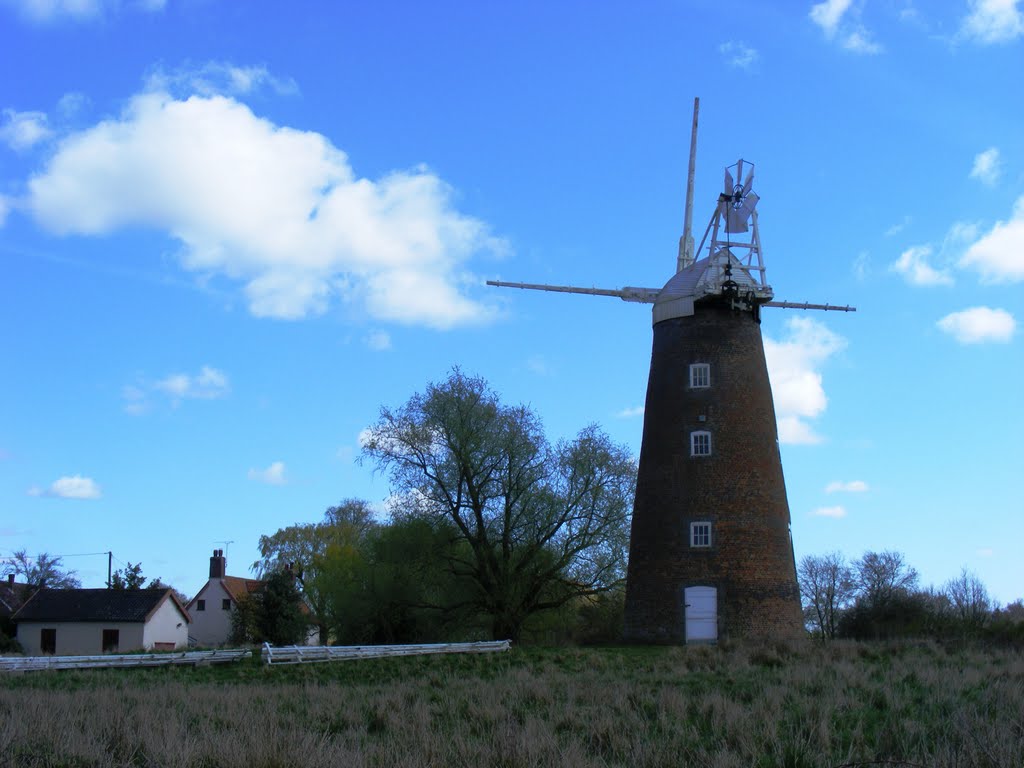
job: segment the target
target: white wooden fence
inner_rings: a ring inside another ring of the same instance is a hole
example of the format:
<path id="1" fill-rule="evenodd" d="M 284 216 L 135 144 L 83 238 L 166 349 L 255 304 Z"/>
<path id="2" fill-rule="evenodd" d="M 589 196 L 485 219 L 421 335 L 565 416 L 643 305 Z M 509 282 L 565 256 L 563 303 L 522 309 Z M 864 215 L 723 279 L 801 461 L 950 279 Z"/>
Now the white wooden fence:
<path id="1" fill-rule="evenodd" d="M 509 640 L 465 643 L 355 646 L 296 646 L 274 647 L 265 642 L 262 649 L 262 659 L 267 665 L 309 663 L 395 656 L 403 656 L 437 654 L 478 653 L 489 653 L 507 651 L 511 644 Z"/>
<path id="2" fill-rule="evenodd" d="M 167 666 L 172 665 L 189 665 L 193 666 L 233 662 L 251 656 L 251 652 L 247 650 L 232 650 L 227 650 L 134 654 L 108 654 L 92 656 L 72 656 L 0 657 L 0 672 L 18 672 L 44 670 L 98 668 Z"/>

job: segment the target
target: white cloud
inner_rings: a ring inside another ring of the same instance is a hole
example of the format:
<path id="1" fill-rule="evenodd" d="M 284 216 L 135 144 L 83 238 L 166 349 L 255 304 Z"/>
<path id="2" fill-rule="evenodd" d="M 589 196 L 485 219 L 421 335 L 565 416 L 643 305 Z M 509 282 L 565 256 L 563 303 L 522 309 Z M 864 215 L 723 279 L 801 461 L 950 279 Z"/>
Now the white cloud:
<path id="1" fill-rule="evenodd" d="M 852 0 L 825 0 L 812 6 L 809 15 L 812 21 L 820 27 L 828 37 L 832 37 L 836 34 L 843 16 L 850 7 Z"/>
<path id="2" fill-rule="evenodd" d="M 881 46 L 871 39 L 871 33 L 858 22 L 859 9 L 852 6 L 852 0 L 825 0 L 812 6 L 808 16 L 823 32 L 827 39 L 837 41 L 841 47 L 852 52 L 864 54 L 876 54 L 883 50 Z M 849 20 L 852 16 L 854 20 L 844 24 L 844 17 Z"/>
<path id="3" fill-rule="evenodd" d="M 758 60 L 759 56 L 758 51 L 741 41 L 729 41 L 719 45 L 719 51 L 731 66 L 738 68 L 745 69 L 749 68 Z"/>
<path id="4" fill-rule="evenodd" d="M 114 11 L 123 5 L 149 12 L 162 10 L 166 4 L 166 0 L 130 0 L 126 3 L 121 0 L 5 0 L 9 4 L 13 4 L 27 18 L 36 22 L 49 22 L 61 19 L 84 20 L 96 18 L 109 11 Z"/>
<path id="5" fill-rule="evenodd" d="M 811 444 L 821 442 L 821 438 L 808 422 L 820 416 L 828 404 L 819 369 L 831 356 L 846 347 L 846 341 L 818 321 L 803 317 L 792 317 L 786 323 L 787 337 L 779 341 L 766 337 L 764 341 L 765 354 L 773 392 L 780 442 L 787 444 Z"/>
<path id="6" fill-rule="evenodd" d="M 3 109 L 3 123 L 0 127 L 0 139 L 13 149 L 17 151 L 23 151 L 48 138 L 54 134 L 47 124 L 47 116 L 44 112 L 33 111 L 19 112 L 9 109 Z"/>
<path id="7" fill-rule="evenodd" d="M 992 557 L 995 553 L 993 548 L 984 547 L 976 550 L 976 554 L 981 557 L 986 557 L 984 558 Z"/>
<path id="8" fill-rule="evenodd" d="M 992 147 L 975 156 L 972 168 L 969 177 L 978 179 L 983 183 L 990 186 L 994 185 L 997 181 L 1001 172 L 1001 167 L 1000 154 L 998 148 Z"/>
<path id="9" fill-rule="evenodd" d="M 70 499 L 100 499 L 102 494 L 101 488 L 93 479 L 79 475 L 61 477 L 52 483 L 48 489 L 42 489 L 35 487 L 29 489 L 28 495 Z"/>
<path id="10" fill-rule="evenodd" d="M 526 360 L 526 368 L 532 373 L 539 376 L 550 376 L 553 372 L 551 366 L 543 356 L 539 355 L 534 355 Z"/>
<path id="11" fill-rule="evenodd" d="M 390 336 L 387 332 L 380 330 L 376 330 L 368 333 L 365 338 L 366 345 L 373 350 L 382 351 L 390 349 L 392 345 Z"/>
<path id="12" fill-rule="evenodd" d="M 5 225 L 6 217 L 10 209 L 10 202 L 8 198 L 0 194 L 0 229 Z"/>
<path id="13" fill-rule="evenodd" d="M 1008 42 L 1024 35 L 1024 17 L 1018 7 L 1019 0 L 969 0 L 970 12 L 961 25 L 961 35 L 978 43 L 986 44 Z"/>
<path id="14" fill-rule="evenodd" d="M 274 77 L 265 66 L 238 66 L 228 62 L 212 61 L 197 67 L 187 66 L 168 71 L 159 68 L 148 77 L 146 87 L 148 91 L 180 94 L 186 97 L 196 95 L 207 97 L 218 95 L 245 95 L 267 87 L 280 94 L 293 94 L 299 90 L 294 80 Z"/>
<path id="15" fill-rule="evenodd" d="M 230 390 L 227 376 L 220 370 L 204 365 L 196 375 L 181 373 L 172 374 L 157 382 L 152 386 L 156 389 L 160 390 L 176 400 L 187 399 L 215 399 L 225 396 Z"/>
<path id="16" fill-rule="evenodd" d="M 862 27 L 857 27 L 846 33 L 841 40 L 841 44 L 844 49 L 857 53 L 868 54 L 876 54 L 882 52 L 883 49 L 881 45 L 871 39 L 870 35 L 867 30 Z"/>
<path id="17" fill-rule="evenodd" d="M 248 479 L 271 485 L 283 485 L 287 483 L 284 463 L 280 461 L 275 461 L 266 468 L 261 470 L 249 468 L 248 472 Z"/>
<path id="18" fill-rule="evenodd" d="M 1024 279 L 1024 195 L 1016 200 L 1009 221 L 998 221 L 991 230 L 970 246 L 959 261 L 958 266 L 978 270 L 984 283 L 1018 282 Z"/>
<path id="19" fill-rule="evenodd" d="M 79 92 L 69 92 L 62 95 L 57 104 L 57 111 L 63 118 L 72 118 L 82 112 L 90 103 L 88 96 Z"/>
<path id="20" fill-rule="evenodd" d="M 953 279 L 947 270 L 937 269 L 930 265 L 929 260 L 933 252 L 932 247 L 927 245 L 911 246 L 901 254 L 897 261 L 890 265 L 890 270 L 902 275 L 909 284 L 922 286 L 945 285 L 953 285 Z"/>
<path id="21" fill-rule="evenodd" d="M 124 412 L 133 415 L 141 415 L 151 410 L 151 397 L 155 394 L 169 398 L 175 407 L 184 399 L 200 399 L 211 400 L 226 396 L 230 391 L 230 383 L 226 373 L 216 368 L 205 365 L 196 374 L 180 373 L 173 373 L 155 381 L 140 378 L 134 383 L 123 386 L 121 392 Z"/>
<path id="22" fill-rule="evenodd" d="M 644 415 L 645 411 L 645 407 L 642 405 L 638 406 L 625 408 L 616 414 L 617 418 L 636 418 Z"/>
<path id="23" fill-rule="evenodd" d="M 812 512 L 813 515 L 821 517 L 826 517 L 836 519 L 844 518 L 847 514 L 847 512 L 845 508 L 841 506 L 832 506 L 828 507 L 819 507 Z"/>
<path id="24" fill-rule="evenodd" d="M 905 229 L 910 224 L 912 220 L 909 215 L 904 215 L 902 220 L 888 228 L 884 233 L 886 237 L 890 237 L 899 233 Z"/>
<path id="25" fill-rule="evenodd" d="M 856 278 L 860 281 L 864 280 L 871 274 L 871 263 L 870 254 L 862 251 L 855 258 L 852 266 L 852 270 Z"/>
<path id="26" fill-rule="evenodd" d="M 961 344 L 973 344 L 989 342 L 1010 342 L 1016 328 L 1016 321 L 1010 313 L 1002 309 L 994 309 L 986 307 L 976 307 L 949 314 L 936 322 L 939 329 L 952 336 Z"/>
<path id="27" fill-rule="evenodd" d="M 500 254 L 505 244 L 489 235 L 485 224 L 452 208 L 452 188 L 426 168 L 394 172 L 376 180 L 356 177 L 346 155 L 320 134 L 281 127 L 254 115 L 247 106 L 223 95 L 176 100 L 164 92 L 147 92 L 132 98 L 122 115 L 64 139 L 46 169 L 29 181 L 29 207 L 43 226 L 59 234 L 103 235 L 136 225 L 161 229 L 181 243 L 184 268 L 203 275 L 220 274 L 243 283 L 253 315 L 294 319 L 325 311 L 335 297 L 361 302 L 372 319 L 442 328 L 485 322 L 495 316 L 495 309 L 466 295 L 482 282 L 465 272 L 464 263 L 479 253 Z"/>
<path id="28" fill-rule="evenodd" d="M 829 494 L 836 492 L 847 492 L 854 493 L 865 492 L 869 490 L 867 483 L 859 480 L 845 482 L 841 481 L 834 481 L 829 483 L 825 488 L 825 492 Z"/>

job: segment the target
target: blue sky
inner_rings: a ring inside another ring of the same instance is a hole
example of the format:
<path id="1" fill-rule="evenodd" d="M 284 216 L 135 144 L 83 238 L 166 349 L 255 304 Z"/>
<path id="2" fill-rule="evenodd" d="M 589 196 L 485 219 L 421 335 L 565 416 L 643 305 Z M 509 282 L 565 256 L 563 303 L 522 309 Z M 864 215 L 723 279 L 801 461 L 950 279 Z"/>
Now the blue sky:
<path id="1" fill-rule="evenodd" d="M 606 298 L 488 289 L 487 278 L 604 287 L 661 287 L 673 273 L 681 230 L 692 101 L 701 98 L 694 221 L 698 239 L 713 210 L 724 168 L 742 157 L 753 162 L 767 277 L 778 299 L 856 305 L 855 315 L 766 309 L 763 325 L 779 423 L 797 555 L 896 549 L 937 587 L 967 567 L 1004 603 L 1024 595 L 1021 469 L 1024 292 L 1024 11 L 1017 0 L 762 2 L 280 3 L 209 0 L 6 0 L 0 6 L 0 182 L 0 555 L 18 549 L 62 555 L 88 586 L 102 586 L 106 567 L 106 550 L 191 594 L 204 583 L 211 549 L 227 548 L 229 573 L 247 574 L 260 534 L 321 517 L 325 508 L 351 496 L 385 506 L 387 481 L 359 462 L 359 437 L 383 405 L 396 406 L 455 366 L 483 376 L 510 402 L 531 404 L 556 440 L 595 422 L 638 453 L 651 340 L 650 307 Z"/>

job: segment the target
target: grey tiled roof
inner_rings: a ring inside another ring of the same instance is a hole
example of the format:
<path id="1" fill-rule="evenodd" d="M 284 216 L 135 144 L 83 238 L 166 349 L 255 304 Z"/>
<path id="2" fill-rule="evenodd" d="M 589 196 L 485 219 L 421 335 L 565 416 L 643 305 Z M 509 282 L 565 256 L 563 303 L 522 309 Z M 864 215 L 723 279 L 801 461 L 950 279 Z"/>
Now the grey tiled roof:
<path id="1" fill-rule="evenodd" d="M 12 618 L 16 621 L 67 621 L 144 622 L 165 598 L 179 604 L 169 588 L 133 590 L 87 589 L 41 589 L 32 596 Z"/>

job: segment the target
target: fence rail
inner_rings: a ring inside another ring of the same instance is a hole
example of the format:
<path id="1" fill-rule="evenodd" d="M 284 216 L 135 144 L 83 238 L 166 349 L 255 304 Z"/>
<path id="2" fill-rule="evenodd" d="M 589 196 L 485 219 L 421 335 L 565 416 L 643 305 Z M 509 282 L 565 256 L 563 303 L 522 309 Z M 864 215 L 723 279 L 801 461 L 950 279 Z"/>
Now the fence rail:
<path id="1" fill-rule="evenodd" d="M 261 655 L 264 662 L 269 665 L 310 663 L 396 656 L 469 653 L 488 653 L 508 651 L 511 644 L 509 640 L 481 642 L 463 643 L 374 646 L 294 646 L 274 647 L 264 642 Z"/>
<path id="2" fill-rule="evenodd" d="M 108 654 L 93 656 L 47 656 L 25 657 L 0 657 L 0 672 L 16 672 L 67 669 L 167 666 L 174 665 L 204 665 L 234 662 L 250 656 L 250 650 L 213 650 L 186 652 L 134 654 Z"/>

